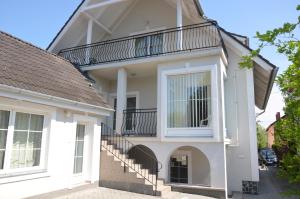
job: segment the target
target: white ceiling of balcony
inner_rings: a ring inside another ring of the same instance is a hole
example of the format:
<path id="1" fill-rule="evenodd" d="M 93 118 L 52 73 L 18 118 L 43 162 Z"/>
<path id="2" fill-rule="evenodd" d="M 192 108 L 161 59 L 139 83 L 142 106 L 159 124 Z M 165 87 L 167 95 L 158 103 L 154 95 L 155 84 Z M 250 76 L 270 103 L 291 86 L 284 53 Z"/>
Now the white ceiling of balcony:
<path id="1" fill-rule="evenodd" d="M 60 50 L 66 48 L 76 46 L 85 43 L 86 39 L 87 25 L 89 19 L 93 19 L 93 32 L 98 38 L 93 37 L 92 41 L 94 42 L 105 39 L 107 34 L 110 34 L 110 32 L 114 32 L 122 22 L 123 19 L 130 13 L 135 11 L 135 6 L 142 1 L 150 1 L 148 0 L 86 0 L 80 7 L 74 15 L 58 35 L 50 47 L 49 50 L 56 53 Z M 202 20 L 194 0 L 184 0 L 182 5 L 182 9 L 184 17 L 188 19 L 193 23 L 198 23 Z M 166 5 L 170 8 L 176 12 L 176 0 L 156 0 L 156 2 Z M 155 0 L 151 0 L 151 2 L 155 3 Z M 154 11 L 153 14 L 159 14 Z M 176 17 L 174 20 L 176 21 Z"/>

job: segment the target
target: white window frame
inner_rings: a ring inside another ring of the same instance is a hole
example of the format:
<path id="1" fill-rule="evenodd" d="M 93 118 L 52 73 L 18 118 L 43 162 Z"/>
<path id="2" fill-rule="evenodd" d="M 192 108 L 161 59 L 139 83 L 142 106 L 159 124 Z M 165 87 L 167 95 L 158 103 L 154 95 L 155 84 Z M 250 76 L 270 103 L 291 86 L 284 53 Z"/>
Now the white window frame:
<path id="1" fill-rule="evenodd" d="M 0 110 L 3 110 L 11 112 L 10 113 L 8 129 L 6 141 L 6 148 L 4 160 L 4 166 L 2 170 L 0 170 L 0 178 L 4 177 L 8 177 L 18 175 L 29 174 L 44 171 L 48 170 L 47 169 L 47 154 L 48 152 L 47 147 L 50 127 L 50 123 L 51 119 L 49 112 L 36 109 L 18 108 L 0 105 Z M 11 161 L 11 156 L 13 141 L 14 130 L 15 120 L 16 114 L 17 112 L 31 114 L 43 115 L 44 116 L 42 136 L 41 149 L 40 158 L 40 162 L 39 166 L 28 167 L 18 168 L 12 168 L 10 167 Z"/>
<path id="2" fill-rule="evenodd" d="M 166 69 L 161 72 L 161 91 L 160 95 L 161 105 L 161 129 L 165 137 L 199 137 L 212 138 L 216 137 L 215 129 L 217 129 L 218 121 L 218 117 L 217 119 L 218 111 L 217 113 L 218 108 L 217 91 L 218 93 L 217 86 L 217 65 L 202 65 L 204 66 L 199 65 L 194 67 L 187 67 Z M 167 80 L 168 76 L 173 75 L 180 75 L 192 73 L 198 73 L 201 72 L 210 72 L 211 94 L 210 99 L 211 97 L 211 119 L 209 127 L 198 127 L 176 128 L 168 128 L 167 125 Z"/>

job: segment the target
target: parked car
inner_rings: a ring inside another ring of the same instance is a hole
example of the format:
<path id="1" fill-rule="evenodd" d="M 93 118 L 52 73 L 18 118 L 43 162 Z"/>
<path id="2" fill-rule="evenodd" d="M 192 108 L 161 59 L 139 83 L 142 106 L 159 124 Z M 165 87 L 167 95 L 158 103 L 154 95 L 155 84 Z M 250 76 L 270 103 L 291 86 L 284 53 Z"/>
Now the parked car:
<path id="1" fill-rule="evenodd" d="M 259 162 L 260 164 L 271 165 L 277 165 L 278 163 L 278 159 L 275 153 L 272 149 L 268 148 L 263 148 L 265 149 L 260 149 L 259 152 Z"/>

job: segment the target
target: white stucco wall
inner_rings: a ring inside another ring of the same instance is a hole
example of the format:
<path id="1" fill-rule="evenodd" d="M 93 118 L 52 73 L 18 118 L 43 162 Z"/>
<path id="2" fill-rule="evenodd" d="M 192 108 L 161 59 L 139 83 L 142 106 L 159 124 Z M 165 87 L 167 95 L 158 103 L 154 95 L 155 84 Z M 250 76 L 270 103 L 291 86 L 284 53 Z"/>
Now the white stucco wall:
<path id="1" fill-rule="evenodd" d="M 37 171 L 30 171 L 19 174 L 11 172 L 13 176 L 7 177 L 3 175 L 0 175 L 0 198 L 7 199 L 21 198 L 44 193 L 60 189 L 71 188 L 86 181 L 93 182 L 97 181 L 99 177 L 100 145 L 100 133 L 101 129 L 99 125 L 101 121 L 95 116 L 86 116 L 78 112 L 67 111 L 62 109 L 34 104 L 21 101 L 17 101 L 5 98 L 0 98 L 0 106 L 7 107 L 16 111 L 28 110 L 29 114 L 32 110 L 37 110 L 46 113 L 45 118 L 49 120 L 49 124 L 45 124 L 47 129 L 45 143 L 45 162 L 43 170 Z M 84 153 L 84 175 L 78 179 L 73 176 L 73 169 L 76 131 L 76 126 L 77 122 L 82 122 L 86 124 L 85 144 Z"/>
<path id="2" fill-rule="evenodd" d="M 167 182 L 169 182 L 169 163 L 170 157 L 178 148 L 187 146 L 195 148 L 199 150 L 205 155 L 209 162 L 210 168 L 209 176 L 210 178 L 210 187 L 215 188 L 225 189 L 226 184 L 225 179 L 224 151 L 224 147 L 223 143 L 208 143 L 190 142 L 186 143 L 178 142 L 171 142 L 149 141 L 139 139 L 129 138 L 134 144 L 141 144 L 148 147 L 153 151 L 156 156 L 157 160 L 162 163 L 163 166 L 159 172 L 159 178 L 163 179 Z M 195 178 L 192 183 L 202 183 L 200 182 L 209 183 L 208 176 L 204 176 L 205 179 L 199 179 Z M 192 163 L 194 167 L 201 166 L 201 161 L 205 160 L 202 158 L 197 158 L 196 162 Z M 192 162 L 196 160 L 192 160 Z"/>
<path id="3" fill-rule="evenodd" d="M 256 130 L 255 126 L 254 97 L 249 96 L 249 93 L 253 92 L 253 79 L 248 77 L 252 74 L 249 70 L 239 68 L 239 57 L 236 52 L 229 48 L 227 48 L 229 56 L 229 62 L 230 64 L 227 70 L 228 77 L 225 82 L 226 127 L 232 139 L 232 145 L 228 145 L 226 149 L 227 153 L 227 165 L 228 187 L 229 191 L 242 191 L 242 180 L 257 181 L 259 180 L 258 173 L 258 167 L 256 143 Z"/>

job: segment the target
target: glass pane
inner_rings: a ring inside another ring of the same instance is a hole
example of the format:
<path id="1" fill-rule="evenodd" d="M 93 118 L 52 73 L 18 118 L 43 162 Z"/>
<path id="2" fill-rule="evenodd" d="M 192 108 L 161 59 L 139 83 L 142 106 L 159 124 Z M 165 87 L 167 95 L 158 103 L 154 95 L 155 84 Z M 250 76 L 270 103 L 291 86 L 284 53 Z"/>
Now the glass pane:
<path id="1" fill-rule="evenodd" d="M 4 162 L 5 152 L 4 150 L 0 150 L 0 169 L 3 169 Z"/>
<path id="2" fill-rule="evenodd" d="M 5 149 L 6 148 L 6 144 L 7 132 L 6 130 L 0 130 L 0 149 Z"/>
<path id="3" fill-rule="evenodd" d="M 25 150 L 26 149 L 27 139 L 28 133 L 27 131 L 23 131 L 17 132 L 15 130 L 13 137 L 13 149 Z"/>
<path id="4" fill-rule="evenodd" d="M 26 153 L 26 166 L 29 167 L 35 166 L 39 166 L 40 160 L 40 150 L 38 149 L 36 150 L 27 150 Z"/>
<path id="5" fill-rule="evenodd" d="M 0 129 L 8 129 L 9 117 L 10 113 L 11 112 L 7 111 L 0 110 Z"/>
<path id="6" fill-rule="evenodd" d="M 75 157 L 74 160 L 74 173 L 81 173 L 82 172 L 83 158 L 84 157 Z"/>
<path id="7" fill-rule="evenodd" d="M 25 113 L 18 113 L 20 112 L 16 113 L 15 126 L 15 130 L 28 130 L 29 118 L 30 115 Z"/>
<path id="8" fill-rule="evenodd" d="M 163 41 L 163 34 L 161 34 L 163 33 L 151 36 L 151 51 L 150 51 L 153 55 L 162 53 Z"/>
<path id="9" fill-rule="evenodd" d="M 147 40 L 148 42 L 148 38 L 146 35 L 145 37 L 141 37 L 136 39 L 135 42 L 135 53 L 136 57 L 144 56 L 147 55 L 148 47 Z"/>
<path id="10" fill-rule="evenodd" d="M 30 128 L 30 130 L 37 131 L 42 131 L 43 129 L 43 124 L 44 116 L 40 115 L 31 115 Z"/>
<path id="11" fill-rule="evenodd" d="M 11 168 L 19 168 L 27 166 L 25 164 L 25 158 L 26 150 L 12 150 L 11 163 Z"/>
<path id="12" fill-rule="evenodd" d="M 210 105 L 210 72 L 203 72 L 201 73 L 196 73 L 180 75 L 173 75 L 168 77 L 167 84 L 167 118 L 168 128 L 200 127 L 209 125 Z"/>
<path id="13" fill-rule="evenodd" d="M 83 152 L 84 142 L 83 141 L 80 141 L 76 142 L 76 151 L 75 154 L 76 152 L 75 156 L 83 156 Z"/>
<path id="14" fill-rule="evenodd" d="M 84 138 L 85 125 L 78 124 L 77 127 L 76 132 L 77 130 L 76 135 L 76 140 L 83 140 Z"/>
<path id="15" fill-rule="evenodd" d="M 40 148 L 41 148 L 42 137 L 42 133 L 40 132 L 30 132 L 29 135 L 27 149 Z"/>

